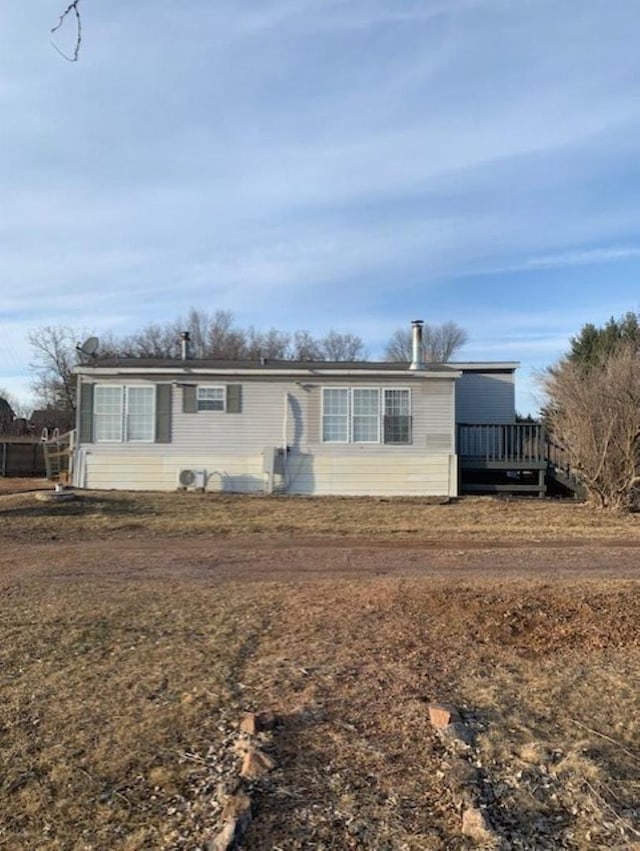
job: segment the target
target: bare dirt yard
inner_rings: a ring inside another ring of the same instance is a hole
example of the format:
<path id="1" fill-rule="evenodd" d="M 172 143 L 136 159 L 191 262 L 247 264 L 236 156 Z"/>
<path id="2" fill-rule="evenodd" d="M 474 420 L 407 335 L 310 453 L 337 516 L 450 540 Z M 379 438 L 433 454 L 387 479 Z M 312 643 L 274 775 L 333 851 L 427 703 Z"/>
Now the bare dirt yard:
<path id="1" fill-rule="evenodd" d="M 46 483 L 0 479 L 0 849 L 120 849 L 206 849 L 219 829 L 222 810 L 238 771 L 238 722 L 245 711 L 271 709 L 278 722 L 262 746 L 275 762 L 275 769 L 243 786 L 252 800 L 252 820 L 239 846 L 246 851 L 466 849 L 476 847 L 539 849 L 635 848 L 640 838 L 640 517 L 608 517 L 574 502 L 467 499 L 444 505 L 421 500 L 265 498 L 191 494 L 80 493 L 71 502 L 42 502 L 31 492 Z M 428 705 L 438 700 L 459 706 L 471 744 L 454 746 L 429 724 Z M 493 827 L 484 844 L 462 834 L 462 811 L 471 797 Z"/>

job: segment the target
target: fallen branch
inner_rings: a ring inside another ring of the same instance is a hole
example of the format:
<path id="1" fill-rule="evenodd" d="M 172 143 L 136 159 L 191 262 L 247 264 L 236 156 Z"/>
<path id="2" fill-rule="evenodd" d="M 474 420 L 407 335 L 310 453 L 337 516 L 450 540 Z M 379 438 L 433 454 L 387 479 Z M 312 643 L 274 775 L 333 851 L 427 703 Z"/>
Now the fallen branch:
<path id="1" fill-rule="evenodd" d="M 599 802 L 603 806 L 614 816 L 615 820 L 619 822 L 627 831 L 639 837 L 640 837 L 640 831 L 638 831 L 625 819 L 620 816 L 616 811 L 592 785 L 589 781 L 585 779 L 584 783 L 591 793 Z"/>
<path id="2" fill-rule="evenodd" d="M 608 741 L 616 746 L 636 762 L 640 764 L 640 758 L 635 754 L 626 748 L 618 741 L 607 735 L 589 727 L 576 719 L 570 718 L 569 720 L 586 731 L 603 739 Z"/>

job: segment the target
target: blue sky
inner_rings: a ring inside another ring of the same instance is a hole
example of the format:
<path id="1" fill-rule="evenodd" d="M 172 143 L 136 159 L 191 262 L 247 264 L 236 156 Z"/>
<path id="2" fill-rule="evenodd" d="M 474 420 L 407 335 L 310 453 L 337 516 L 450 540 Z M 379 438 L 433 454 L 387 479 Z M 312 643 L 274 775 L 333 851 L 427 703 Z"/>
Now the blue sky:
<path id="1" fill-rule="evenodd" d="M 453 318 L 470 333 L 462 358 L 520 360 L 519 409 L 535 410 L 533 371 L 557 359 L 581 324 L 640 308 L 640 3 L 636 0 L 320 0 L 170 0 L 82 0 L 84 39 L 78 64 L 67 63 L 51 48 L 49 31 L 66 0 L 31 0 L 4 5 L 0 19 L 0 386 L 27 398 L 28 330 L 47 324 L 65 324 L 95 332 L 126 333 L 150 321 L 169 320 L 192 306 L 233 311 L 239 323 L 321 333 L 332 327 L 362 335 L 372 357 L 379 356 L 392 331 L 415 317 L 438 323 Z M 56 38 L 60 49 L 70 49 L 74 35 L 70 26 Z"/>

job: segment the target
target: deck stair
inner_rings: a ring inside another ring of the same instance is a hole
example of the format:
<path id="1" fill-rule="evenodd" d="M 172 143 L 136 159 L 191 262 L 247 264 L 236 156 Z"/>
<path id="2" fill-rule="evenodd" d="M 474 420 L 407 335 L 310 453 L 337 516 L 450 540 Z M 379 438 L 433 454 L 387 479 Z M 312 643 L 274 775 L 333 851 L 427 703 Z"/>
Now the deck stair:
<path id="1" fill-rule="evenodd" d="M 56 428 L 51 432 L 45 428 L 42 434 L 42 443 L 45 463 L 46 477 L 49 481 L 59 482 L 67 484 L 70 480 L 72 471 L 72 462 L 75 432 L 71 431 L 60 435 Z"/>
<path id="2" fill-rule="evenodd" d="M 579 496 L 583 496 L 583 489 L 569 462 L 568 454 L 558 441 L 553 438 L 541 424 L 533 423 L 503 424 L 465 424 L 458 425 L 457 442 L 460 476 L 460 493 L 504 493 L 536 495 L 542 497 L 550 493 Z"/>

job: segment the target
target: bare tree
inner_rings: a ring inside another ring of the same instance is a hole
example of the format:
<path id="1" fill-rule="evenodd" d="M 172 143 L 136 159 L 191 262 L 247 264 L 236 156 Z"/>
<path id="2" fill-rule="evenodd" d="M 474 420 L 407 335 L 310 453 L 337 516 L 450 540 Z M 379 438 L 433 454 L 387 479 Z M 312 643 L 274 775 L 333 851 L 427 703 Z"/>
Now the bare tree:
<path id="1" fill-rule="evenodd" d="M 192 357 L 232 360 L 268 358 L 274 360 L 332 360 L 339 361 L 361 359 L 365 357 L 363 340 L 356 335 L 332 330 L 324 337 L 315 338 L 307 331 L 297 331 L 292 334 L 273 328 L 263 332 L 253 327 L 243 328 L 237 325 L 230 311 L 220 310 L 211 313 L 192 307 L 185 316 L 162 323 L 150 323 L 122 338 L 112 334 L 102 335 L 98 357 L 180 358 L 180 332 L 190 331 Z M 29 333 L 33 354 L 32 371 L 34 375 L 33 387 L 39 406 L 74 409 L 76 397 L 76 380 L 72 370 L 82 357 L 75 346 L 88 334 L 67 327 L 46 326 Z"/>
<path id="2" fill-rule="evenodd" d="M 183 324 L 181 319 L 177 321 L 182 324 L 181 330 L 188 330 L 190 334 L 191 344 L 191 349 L 194 357 L 202 358 L 206 356 L 207 338 L 210 321 L 210 316 L 206 311 L 191 307 Z"/>
<path id="3" fill-rule="evenodd" d="M 302 361 L 318 361 L 323 359 L 323 353 L 319 341 L 311 335 L 309 331 L 305 330 L 300 330 L 293 333 L 290 354 L 291 359 Z"/>
<path id="4" fill-rule="evenodd" d="M 640 486 L 640 362 L 635 344 L 623 343 L 604 356 L 598 364 L 590 363 L 588 368 L 566 357 L 543 373 L 539 379 L 547 397 L 545 416 L 550 429 L 566 448 L 572 465 L 586 488 L 590 500 L 601 507 L 613 510 L 628 510 L 637 506 Z"/>
<path id="5" fill-rule="evenodd" d="M 28 339 L 33 351 L 33 360 L 30 366 L 34 376 L 32 387 L 37 405 L 46 408 L 74 409 L 76 400 L 76 379 L 72 369 L 79 361 L 76 344 L 85 334 L 78 335 L 71 327 L 57 326 L 45 326 L 29 333 Z"/>
<path id="6" fill-rule="evenodd" d="M 60 15 L 57 23 L 50 31 L 52 35 L 58 33 L 69 18 L 73 18 L 75 22 L 75 36 L 73 50 L 70 56 L 65 53 L 52 41 L 54 49 L 67 61 L 74 62 L 78 61 L 82 38 L 82 21 L 79 6 L 81 0 L 72 0 Z"/>
<path id="7" fill-rule="evenodd" d="M 246 334 L 242 329 L 234 325 L 233 315 L 230 311 L 218 310 L 213 316 L 209 324 L 207 336 L 207 356 L 216 358 L 229 359 L 241 359 L 245 357 L 246 351 Z"/>
<path id="8" fill-rule="evenodd" d="M 320 350 L 327 361 L 349 361 L 364 360 L 366 357 L 366 352 L 363 340 L 359 336 L 349 333 L 341 333 L 331 329 L 326 336 L 319 340 Z"/>
<path id="9" fill-rule="evenodd" d="M 468 340 L 467 332 L 451 320 L 440 325 L 425 324 L 423 331 L 423 346 L 425 359 L 429 362 L 448 362 Z M 410 328 L 399 328 L 394 331 L 385 348 L 385 360 L 392 361 L 407 362 L 412 360 L 412 333 Z"/>
<path id="10" fill-rule="evenodd" d="M 409 362 L 412 358 L 412 337 L 411 330 L 403 327 L 395 330 L 389 340 L 385 348 L 384 356 L 386 361 Z"/>
<path id="11" fill-rule="evenodd" d="M 179 346 L 179 334 L 171 325 L 154 323 L 150 323 L 132 334 L 114 341 L 120 354 L 132 357 L 156 358 L 177 357 Z"/>
<path id="12" fill-rule="evenodd" d="M 287 359 L 289 352 L 291 341 L 291 335 L 285 332 L 272 328 L 265 332 L 261 332 L 250 326 L 246 333 L 245 348 L 244 357 L 250 360 L 256 360 L 261 358 L 265 358 L 279 360 Z"/>
<path id="13" fill-rule="evenodd" d="M 468 336 L 466 331 L 452 321 L 448 321 L 439 326 L 426 325 L 425 348 L 429 360 L 436 362 L 447 362 L 467 343 Z"/>

